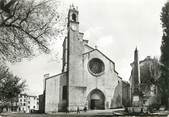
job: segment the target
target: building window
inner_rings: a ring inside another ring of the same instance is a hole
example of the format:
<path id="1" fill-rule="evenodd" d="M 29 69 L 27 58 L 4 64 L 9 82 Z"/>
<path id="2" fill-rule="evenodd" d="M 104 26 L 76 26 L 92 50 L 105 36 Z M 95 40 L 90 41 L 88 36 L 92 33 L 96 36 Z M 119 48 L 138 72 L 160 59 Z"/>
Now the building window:
<path id="1" fill-rule="evenodd" d="M 32 107 L 35 108 L 35 106 Z"/>
<path id="2" fill-rule="evenodd" d="M 67 99 L 67 86 L 63 86 L 62 95 L 62 99 L 65 100 Z"/>
<path id="3" fill-rule="evenodd" d="M 22 102 L 22 99 L 20 99 L 20 102 Z"/>
<path id="4" fill-rule="evenodd" d="M 27 104 L 23 103 L 23 107 L 24 106 Z"/>
<path id="5" fill-rule="evenodd" d="M 73 12 L 72 16 L 72 20 L 76 22 L 76 16 Z"/>
<path id="6" fill-rule="evenodd" d="M 88 64 L 88 67 L 91 74 L 92 72 L 92 75 L 100 75 L 104 72 L 105 68 L 103 61 L 97 58 L 94 58 L 90 60 Z"/>
<path id="7" fill-rule="evenodd" d="M 30 104 L 30 101 L 28 101 L 28 104 Z"/>
<path id="8" fill-rule="evenodd" d="M 30 107 L 31 106 L 28 106 L 28 110 Z"/>

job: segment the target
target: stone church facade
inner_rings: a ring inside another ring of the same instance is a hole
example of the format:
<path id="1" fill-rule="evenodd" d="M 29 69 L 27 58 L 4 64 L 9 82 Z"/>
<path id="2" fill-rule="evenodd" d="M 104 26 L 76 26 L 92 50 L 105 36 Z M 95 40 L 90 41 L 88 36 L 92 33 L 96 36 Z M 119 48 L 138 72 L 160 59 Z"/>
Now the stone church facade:
<path id="1" fill-rule="evenodd" d="M 83 40 L 83 33 L 79 32 L 79 21 L 78 17 L 79 13 L 77 9 L 73 7 L 71 7 L 68 14 L 67 35 L 63 43 L 63 58 L 62 73 L 57 75 L 51 76 L 45 76 L 45 86 L 44 90 L 45 104 L 45 113 L 70 110 L 68 111 L 76 111 L 78 107 L 81 111 L 85 106 L 88 109 L 102 109 L 115 108 L 122 107 L 122 78 L 118 77 L 118 73 L 115 69 L 115 63 L 111 60 L 104 54 L 96 48 L 93 48 L 88 45 L 88 40 Z"/>

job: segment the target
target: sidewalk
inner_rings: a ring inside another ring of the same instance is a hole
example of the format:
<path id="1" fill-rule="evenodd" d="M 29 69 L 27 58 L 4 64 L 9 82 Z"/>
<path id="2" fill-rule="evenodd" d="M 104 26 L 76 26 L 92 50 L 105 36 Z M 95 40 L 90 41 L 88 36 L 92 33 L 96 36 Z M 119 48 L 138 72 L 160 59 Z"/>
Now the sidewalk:
<path id="1" fill-rule="evenodd" d="M 48 114 L 57 115 L 66 115 L 64 114 L 71 115 L 112 115 L 114 111 L 117 111 L 124 110 L 124 108 L 120 108 L 116 109 L 112 109 L 100 110 L 89 110 L 85 112 L 84 111 L 80 111 L 80 113 L 75 112 L 71 112 L 67 113 L 63 112 L 52 113 L 48 113 Z"/>
<path id="2" fill-rule="evenodd" d="M 39 114 L 23 113 L 2 113 L 1 112 L 0 117 L 95 117 L 93 116 L 102 117 L 106 117 L 119 116 L 123 116 L 130 117 L 135 115 L 123 115 L 124 114 L 119 112 L 123 112 L 124 109 L 122 108 L 118 108 L 120 109 L 115 109 L 99 110 L 90 110 L 86 112 L 82 111 L 81 112 L 77 114 L 77 112 L 72 112 L 68 113 L 62 112 L 53 113 L 43 114 Z M 169 116 L 169 111 L 158 111 L 156 112 L 151 114 L 145 115 L 143 116 L 153 116 L 155 117 L 160 116 L 167 117 L 168 114 Z M 119 115 L 117 115 L 115 114 L 120 113 Z M 121 113 L 122 115 L 120 115 Z"/>
<path id="3" fill-rule="evenodd" d="M 100 116 L 101 117 L 105 116 L 109 117 L 107 116 L 112 116 L 114 110 L 115 111 L 125 110 L 121 108 L 119 109 L 115 109 L 99 110 L 88 110 L 87 112 L 81 111 L 79 111 L 81 112 L 77 114 L 77 112 L 71 112 L 67 113 L 63 112 L 51 113 L 43 114 L 39 114 L 23 113 L 2 113 L 1 112 L 0 117 L 92 117 L 96 115 L 96 116 Z"/>
<path id="4" fill-rule="evenodd" d="M 163 115 L 168 115 L 169 117 L 169 110 L 165 110 L 167 111 L 158 111 L 152 114 Z"/>

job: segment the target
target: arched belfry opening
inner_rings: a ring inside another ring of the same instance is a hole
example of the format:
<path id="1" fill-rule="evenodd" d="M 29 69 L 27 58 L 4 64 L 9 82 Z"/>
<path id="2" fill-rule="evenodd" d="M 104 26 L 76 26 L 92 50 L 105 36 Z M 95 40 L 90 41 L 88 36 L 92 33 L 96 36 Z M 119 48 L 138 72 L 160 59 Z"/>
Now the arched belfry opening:
<path id="1" fill-rule="evenodd" d="M 76 14 L 73 13 L 72 15 L 72 19 L 75 23 L 77 21 L 76 18 L 77 18 Z"/>
<path id="2" fill-rule="evenodd" d="M 91 91 L 88 96 L 88 108 L 92 110 L 97 109 L 105 109 L 105 97 L 102 91 L 98 89 L 95 89 Z"/>

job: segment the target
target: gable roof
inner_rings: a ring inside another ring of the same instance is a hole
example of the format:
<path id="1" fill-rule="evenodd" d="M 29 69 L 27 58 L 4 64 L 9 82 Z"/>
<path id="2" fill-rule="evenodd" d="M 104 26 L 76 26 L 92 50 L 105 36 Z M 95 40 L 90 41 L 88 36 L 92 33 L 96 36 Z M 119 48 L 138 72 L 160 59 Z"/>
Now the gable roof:
<path id="1" fill-rule="evenodd" d="M 87 44 L 84 45 L 94 50 L 95 49 Z"/>
<path id="2" fill-rule="evenodd" d="M 93 50 L 92 50 L 88 52 L 82 54 L 85 55 L 91 53 L 95 51 L 97 51 L 101 54 L 107 59 L 114 64 L 115 67 L 115 63 L 109 58 L 99 50 L 97 49 L 95 49 L 91 47 Z M 118 75 L 118 73 L 114 68 L 114 70 Z M 88 45 L 87 44 L 87 46 L 88 46 Z M 90 47 L 90 46 L 89 45 L 89 47 Z"/>
<path id="3" fill-rule="evenodd" d="M 60 75 L 64 75 L 62 74 L 68 73 L 66 72 L 68 71 L 64 72 L 51 76 L 50 76 L 44 79 L 46 80 L 56 77 Z"/>

